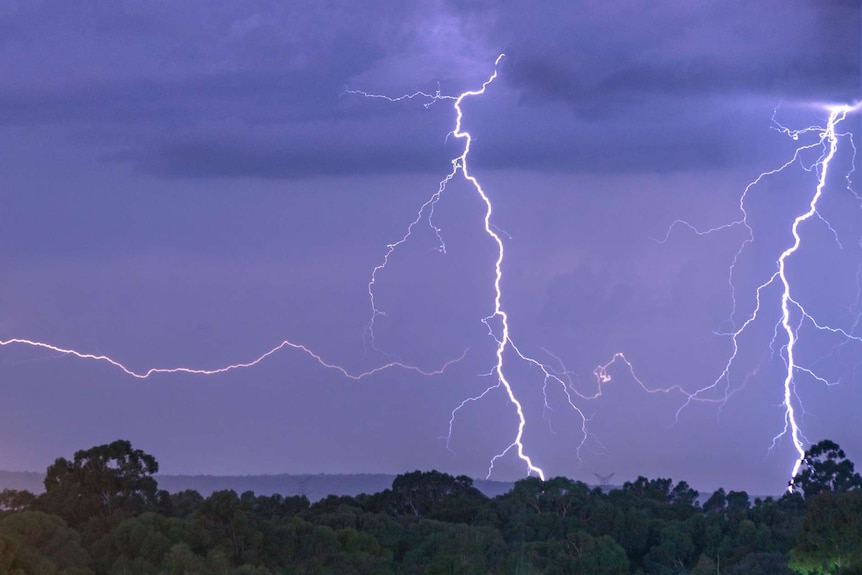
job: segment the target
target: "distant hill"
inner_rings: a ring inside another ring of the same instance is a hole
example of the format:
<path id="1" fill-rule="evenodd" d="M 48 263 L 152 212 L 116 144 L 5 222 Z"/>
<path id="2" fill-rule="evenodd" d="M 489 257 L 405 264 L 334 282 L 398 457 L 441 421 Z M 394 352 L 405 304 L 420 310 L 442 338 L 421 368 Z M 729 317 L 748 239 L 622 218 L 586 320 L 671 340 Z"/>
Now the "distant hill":
<path id="1" fill-rule="evenodd" d="M 354 496 L 362 493 L 371 494 L 390 488 L 395 475 L 381 474 L 306 474 L 300 475 L 281 474 L 275 475 L 220 476 L 202 475 L 156 475 L 160 488 L 172 493 L 189 489 L 197 491 L 205 497 L 216 491 L 230 489 L 240 493 L 250 490 L 259 495 L 270 495 L 278 493 L 285 496 L 304 495 L 311 501 L 322 499 L 330 495 L 345 495 Z M 36 493 L 44 491 L 44 473 L 0 471 L 0 489 L 23 489 Z M 513 483 L 484 480 L 474 480 L 474 486 L 491 498 L 511 490 Z"/>

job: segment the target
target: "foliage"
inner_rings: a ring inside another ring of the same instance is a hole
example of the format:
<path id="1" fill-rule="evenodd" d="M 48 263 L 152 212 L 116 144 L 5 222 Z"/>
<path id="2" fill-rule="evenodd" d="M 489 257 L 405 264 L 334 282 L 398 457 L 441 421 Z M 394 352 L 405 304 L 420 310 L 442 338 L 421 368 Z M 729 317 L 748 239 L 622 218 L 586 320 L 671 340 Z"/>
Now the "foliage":
<path id="1" fill-rule="evenodd" d="M 75 452 L 72 462 L 61 457 L 48 467 L 45 482 L 45 493 L 36 500 L 36 508 L 61 517 L 74 527 L 79 528 L 89 525 L 89 530 L 99 534 L 110 520 L 117 520 L 157 508 L 161 499 L 167 499 L 167 494 L 158 492 L 157 481 L 151 476 L 159 471 L 155 457 L 132 448 L 130 441 L 120 440 L 111 443 Z"/>
<path id="2" fill-rule="evenodd" d="M 5 510 L 14 511 L 21 511 L 33 507 L 36 500 L 36 496 L 28 491 L 24 490 L 5 489 L 0 492 L 0 512 Z"/>
<path id="3" fill-rule="evenodd" d="M 463 475 L 455 477 L 435 471 L 425 472 L 416 471 L 396 476 L 391 489 L 383 492 L 370 503 L 372 507 L 395 515 L 432 517 L 454 521 L 465 521 L 470 519 L 470 512 L 485 503 L 487 499 L 481 492 L 472 485 L 472 479 Z"/>
<path id="4" fill-rule="evenodd" d="M 823 440 L 807 449 L 803 461 L 804 468 L 793 478 L 792 486 L 802 490 L 806 497 L 814 496 L 825 491 L 838 492 L 862 489 L 862 477 L 854 471 L 854 464 L 848 459 L 838 444 L 830 440 Z"/>
<path id="5" fill-rule="evenodd" d="M 850 572 L 854 569 L 862 569 L 862 491 L 835 492 L 823 491 L 807 500 L 804 519 L 797 546 L 791 550 L 791 567 L 798 572 L 806 574 Z"/>
<path id="6" fill-rule="evenodd" d="M 0 572 L 4 575 L 182 575 L 471 574 L 487 573 L 704 575 L 712 573 L 786 575 L 795 571 L 804 574 L 862 573 L 862 491 L 855 487 L 853 468 L 836 445 L 822 442 L 811 452 L 806 475 L 798 477 L 806 492 L 752 501 L 746 492 L 717 490 L 700 507 L 698 493 L 684 482 L 640 477 L 608 492 L 567 478 L 527 478 L 517 482 L 509 492 L 491 499 L 476 490 L 468 477 L 455 477 L 435 471 L 406 473 L 395 478 L 392 488 L 376 494 L 347 497 L 330 496 L 311 505 L 305 497 L 262 496 L 225 490 L 203 497 L 193 490 L 168 495 L 157 490 L 155 458 L 122 441 L 77 452 L 71 462 L 60 457 L 48 470 L 46 493 L 37 497 L 26 492 L 0 492 Z"/>
<path id="7" fill-rule="evenodd" d="M 20 574 L 49 575 L 91 575 L 89 553 L 81 546 L 79 533 L 68 527 L 61 518 L 36 511 L 25 511 L 0 517 L 0 573 L 16 575 Z"/>

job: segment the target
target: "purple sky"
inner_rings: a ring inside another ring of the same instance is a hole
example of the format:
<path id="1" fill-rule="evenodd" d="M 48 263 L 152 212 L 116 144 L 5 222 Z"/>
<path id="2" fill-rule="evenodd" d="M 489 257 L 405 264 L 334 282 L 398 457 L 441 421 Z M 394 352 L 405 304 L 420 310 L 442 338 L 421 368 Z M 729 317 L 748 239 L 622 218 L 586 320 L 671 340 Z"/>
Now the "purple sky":
<path id="1" fill-rule="evenodd" d="M 109 365 L 18 345 L 0 346 L 0 469 L 41 471 L 58 456 L 123 437 L 156 456 L 164 473 L 399 472 L 420 468 L 484 477 L 491 459 L 514 440 L 516 413 L 499 388 L 458 413 L 449 447 L 445 442 L 451 409 L 492 385 L 495 344 L 481 320 L 492 312 L 495 245 L 482 230 L 483 206 L 474 190 L 460 179 L 450 184 L 434 212 L 448 250 L 440 254 L 432 229 L 423 221 L 377 277 L 377 345 L 390 356 L 368 349 L 362 333 L 372 313 L 366 288 L 372 271 L 449 171 L 463 143 L 447 135 L 455 126 L 451 101 L 391 103 L 345 94 L 347 88 L 395 96 L 420 90 L 453 94 L 480 87 L 503 51 L 498 78 L 483 96 L 464 101 L 465 128 L 475 136 L 469 166 L 494 203 L 493 224 L 505 242 L 503 302 L 518 349 L 570 377 L 572 389 L 591 396 L 598 387 L 592 370 L 622 351 L 645 387 L 697 390 L 717 380 L 733 348 L 725 333 L 753 313 L 755 288 L 775 273 L 777 256 L 792 244 L 791 221 L 806 210 L 817 182 L 813 153 L 750 191 L 746 203 L 754 238 L 736 261 L 734 316 L 727 271 L 746 236 L 740 225 L 705 237 L 678 227 L 665 243 L 658 242 L 677 218 L 704 229 L 740 219 L 739 198 L 749 181 L 791 159 L 796 146 L 817 140 L 814 131 L 795 141 L 773 128 L 772 117 L 793 130 L 826 123 L 824 104 L 862 99 L 862 16 L 859 1 L 551 2 L 373 2 L 360 9 L 352 2 L 64 2 L 6 2 L 0 10 L 0 339 L 25 338 L 112 357 L 134 370 L 178 366 L 212 368 L 252 359 L 287 338 L 356 374 L 395 358 L 430 371 L 470 349 L 464 360 L 433 378 L 394 368 L 355 382 L 295 351 L 281 351 L 253 368 L 213 376 L 155 375 L 142 382 Z M 560 385 L 550 385 L 544 407 L 542 372 L 506 353 L 506 371 L 526 414 L 525 450 L 544 473 L 594 481 L 594 474 L 683 478 L 702 490 L 724 487 L 776 494 L 785 485 L 796 454 L 788 436 L 769 446 L 784 426 L 782 335 L 770 346 L 780 314 L 778 285 L 762 291 L 761 317 L 741 336 L 738 360 L 710 398 L 732 394 L 726 403 L 694 403 L 679 414 L 683 393 L 646 393 L 618 361 L 599 399 L 574 401 L 589 419 L 586 441 L 580 416 L 567 406 Z M 862 208 L 847 184 L 852 149 L 850 135 L 842 137 L 817 217 L 800 226 L 804 244 L 787 264 L 794 297 L 819 321 L 862 338 L 859 267 L 862 262 Z M 862 343 L 817 331 L 808 322 L 800 328 L 796 360 L 835 386 L 797 370 L 794 406 L 809 441 L 832 438 L 862 465 Z M 527 473 L 512 452 L 497 463 L 493 478 L 512 481 Z M 840 132 L 862 137 L 858 111 L 840 124 Z"/>

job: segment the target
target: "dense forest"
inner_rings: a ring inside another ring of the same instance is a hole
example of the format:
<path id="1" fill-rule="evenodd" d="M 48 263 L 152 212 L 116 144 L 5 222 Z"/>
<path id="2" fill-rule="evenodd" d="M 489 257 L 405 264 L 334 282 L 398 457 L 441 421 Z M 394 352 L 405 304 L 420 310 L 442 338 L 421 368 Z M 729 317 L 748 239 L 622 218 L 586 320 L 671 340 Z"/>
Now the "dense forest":
<path id="1" fill-rule="evenodd" d="M 257 496 L 251 492 L 217 491 L 205 498 L 193 490 L 169 493 L 157 487 L 157 459 L 122 440 L 76 452 L 72 460 L 59 458 L 47 469 L 44 494 L 9 489 L 0 492 L 0 575 L 79 575 L 474 574 L 770 574 L 862 574 L 862 479 L 836 443 L 826 440 L 811 447 L 789 493 L 779 498 L 750 498 L 746 492 L 718 490 L 705 499 L 683 481 L 640 478 L 608 492 L 560 476 L 546 481 L 531 477 L 518 481 L 510 491 L 490 499 L 475 488 L 469 477 L 418 471 L 397 476 L 389 489 L 371 495 L 331 496 L 311 504 L 305 496 Z"/>

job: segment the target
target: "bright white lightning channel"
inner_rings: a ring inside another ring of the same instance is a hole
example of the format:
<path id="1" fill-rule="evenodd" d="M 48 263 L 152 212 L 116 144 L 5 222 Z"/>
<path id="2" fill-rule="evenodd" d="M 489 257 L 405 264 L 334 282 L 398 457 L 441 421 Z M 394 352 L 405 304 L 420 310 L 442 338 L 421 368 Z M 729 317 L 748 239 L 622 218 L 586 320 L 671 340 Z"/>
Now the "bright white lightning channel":
<path id="1" fill-rule="evenodd" d="M 439 242 L 439 250 L 445 253 L 446 247 L 438 228 L 433 223 L 433 211 L 449 183 L 459 174 L 470 183 L 485 205 L 484 230 L 497 246 L 497 255 L 493 282 L 495 295 L 493 313 L 482 319 L 496 343 L 496 363 L 492 369 L 498 382 L 476 397 L 467 399 L 453 410 L 450 426 L 450 438 L 455 414 L 468 403 L 482 398 L 495 389 L 503 388 L 517 415 L 518 424 L 516 435 L 506 448 L 492 458 L 487 475 L 492 475 L 495 462 L 513 450 L 526 466 L 529 474 L 535 474 L 544 480 L 544 471 L 533 463 L 526 453 L 523 441 L 526 419 L 523 408 L 507 378 L 504 368 L 504 356 L 508 347 L 512 346 L 509 329 L 509 317 L 503 308 L 501 283 L 503 277 L 504 243 L 491 223 L 493 208 L 491 200 L 478 181 L 468 170 L 468 158 L 472 142 L 472 135 L 462 128 L 463 112 L 461 106 L 465 98 L 482 95 L 486 89 L 497 77 L 497 67 L 504 55 L 500 54 L 495 61 L 493 74 L 476 90 L 466 91 L 457 96 L 445 96 L 437 92 L 433 94 L 421 92 L 395 97 L 368 93 L 363 91 L 347 90 L 346 93 L 359 95 L 369 98 L 381 98 L 391 102 L 397 102 L 416 98 L 423 100 L 426 107 L 439 100 L 452 100 L 456 115 L 454 128 L 450 135 L 465 142 L 461 155 L 452 160 L 452 169 L 441 181 L 436 192 L 420 207 L 416 217 L 409 225 L 405 234 L 397 241 L 388 245 L 382 262 L 372 270 L 368 288 L 372 314 L 366 330 L 375 350 L 374 327 L 376 318 L 386 314 L 375 305 L 374 290 L 378 273 L 385 269 L 394 251 L 409 239 L 416 225 L 424 219 L 434 231 Z M 491 325 L 492 320 L 500 324 L 499 334 Z"/>
<path id="2" fill-rule="evenodd" d="M 455 127 L 448 135 L 465 142 L 462 154 L 452 160 L 452 170 L 441 180 L 435 193 L 422 205 L 402 236 L 396 241 L 389 244 L 380 264 L 373 268 L 368 285 L 371 315 L 364 332 L 373 350 L 380 351 L 376 346 L 374 330 L 376 320 L 387 314 L 376 305 L 375 290 L 379 274 L 387 267 L 394 252 L 410 239 L 416 226 L 424 221 L 434 233 L 438 242 L 437 250 L 446 254 L 446 246 L 439 228 L 433 222 L 434 210 L 450 182 L 459 175 L 471 185 L 485 206 L 483 225 L 484 232 L 495 244 L 497 248 L 493 279 L 494 293 L 493 312 L 482 320 L 495 344 L 496 362 L 486 375 L 493 375 L 496 381 L 477 395 L 466 398 L 452 410 L 445 439 L 448 449 L 452 438 L 458 413 L 468 405 L 481 400 L 496 391 L 502 391 L 515 411 L 517 426 L 513 439 L 491 459 L 486 477 L 491 477 L 496 462 L 513 451 L 526 467 L 528 475 L 534 474 L 544 480 L 545 472 L 527 455 L 524 443 L 524 433 L 527 422 L 525 412 L 504 369 L 507 352 L 539 371 L 543 378 L 542 390 L 545 411 L 551 410 L 548 400 L 548 385 L 559 386 L 567 404 L 581 421 L 582 437 L 575 449 L 579 459 L 581 449 L 591 435 L 588 429 L 588 417 L 575 401 L 595 400 L 602 396 L 604 385 L 613 380 L 609 370 L 617 362 L 623 363 L 634 382 L 646 393 L 681 394 L 687 401 L 718 402 L 714 398 L 694 397 L 678 385 L 666 388 L 649 388 L 636 376 L 633 366 L 622 353 L 615 353 L 610 361 L 595 368 L 593 372 L 597 385 L 595 393 L 585 394 L 578 390 L 560 359 L 549 351 L 544 351 L 561 365 L 559 371 L 525 354 L 512 339 L 508 315 L 504 308 L 502 290 L 504 253 L 504 243 L 492 222 L 493 206 L 489 196 L 468 169 L 468 159 L 472 142 L 472 135 L 462 128 L 463 113 L 461 105 L 466 98 L 482 95 L 497 76 L 497 68 L 504 55 L 500 54 L 495 62 L 494 71 L 479 89 L 462 93 L 456 96 L 420 91 L 395 97 L 347 89 L 345 93 L 396 103 L 411 100 L 420 100 L 426 108 L 440 100 L 452 100 L 455 113 Z"/>
<path id="3" fill-rule="evenodd" d="M 815 141 L 796 148 L 791 158 L 779 167 L 762 173 L 745 188 L 739 200 L 741 219 L 708 229 L 702 230 L 686 221 L 678 220 L 672 223 L 663 241 L 667 241 L 676 226 L 682 226 L 699 235 L 705 235 L 740 226 L 746 230 L 746 237 L 733 257 L 728 276 L 732 299 L 731 326 L 737 310 L 737 293 L 734 276 L 738 261 L 747 247 L 754 242 L 755 232 L 749 222 L 746 202 L 754 187 L 767 178 L 783 171 L 796 164 L 817 174 L 817 182 L 805 211 L 795 217 L 790 228 L 793 242 L 777 256 L 774 272 L 755 289 L 755 307 L 738 328 L 722 334 L 731 339 L 731 352 L 721 372 L 712 383 L 694 392 L 679 409 L 677 415 L 691 402 L 716 389 L 723 384 L 725 388 L 724 400 L 728 399 L 731 392 L 730 373 L 735 364 L 740 348 L 739 339 L 746 330 L 761 314 L 765 305 L 760 296 L 769 286 L 778 285 L 781 293 L 779 315 L 770 347 L 774 350 L 776 342 L 780 341 L 779 351 L 785 366 L 783 382 L 782 405 L 784 412 L 784 426 L 773 439 L 771 450 L 783 436 L 789 436 L 798 456 L 792 467 L 789 489 L 793 489 L 792 479 L 797 475 L 803 462 L 807 440 L 800 426 L 797 412 L 802 406 L 796 390 L 796 377 L 802 373 L 825 385 L 829 382 L 810 368 L 800 365 L 797 360 L 797 347 L 800 328 L 807 320 L 815 329 L 843 337 L 846 343 L 852 341 L 862 344 L 862 337 L 855 335 L 855 326 L 848 331 L 821 323 L 806 310 L 802 303 L 793 297 L 792 284 L 787 275 L 787 266 L 802 244 L 800 226 L 815 217 L 830 230 L 840 247 L 837 232 L 818 211 L 818 205 L 826 189 L 831 165 L 842 141 L 846 141 L 854 161 L 856 151 L 851 132 L 838 132 L 838 127 L 850 113 L 860 111 L 862 104 L 825 106 L 828 117 L 824 126 L 811 126 L 794 131 L 775 122 L 775 128 L 795 141 L 806 135 L 815 134 Z M 803 163 L 802 153 L 812 150 L 821 151 L 810 166 Z M 846 189 L 852 193 L 851 178 L 854 168 L 851 160 L 851 168 L 845 176 Z M 854 193 L 858 201 L 862 198 Z"/>

